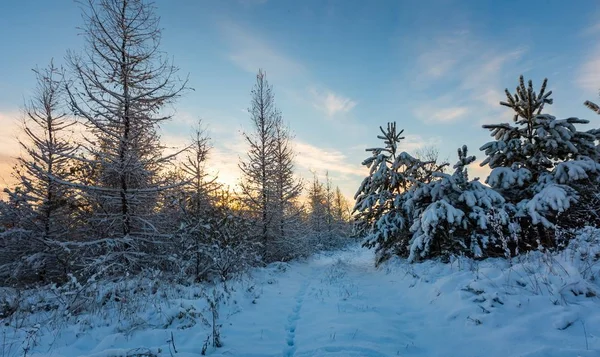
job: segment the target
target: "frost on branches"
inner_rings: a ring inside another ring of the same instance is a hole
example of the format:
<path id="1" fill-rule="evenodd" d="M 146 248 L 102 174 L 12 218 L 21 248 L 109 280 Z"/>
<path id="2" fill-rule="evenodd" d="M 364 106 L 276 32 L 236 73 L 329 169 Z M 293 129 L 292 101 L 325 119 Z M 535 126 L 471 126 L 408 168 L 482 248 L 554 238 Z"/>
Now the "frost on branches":
<path id="1" fill-rule="evenodd" d="M 556 244 L 553 234 L 556 227 L 573 228 L 600 222 L 596 214 L 598 204 L 593 193 L 598 186 L 600 153 L 597 146 L 599 133 L 596 129 L 585 132 L 577 130 L 576 125 L 589 123 L 589 121 L 577 118 L 557 119 L 553 116 L 542 113 L 545 106 L 553 103 L 551 92 L 546 92 L 547 80 L 544 80 L 539 92 L 534 91 L 531 80 L 526 86 L 522 75 L 515 95 L 506 90 L 507 102 L 500 102 L 514 111 L 513 124 L 506 123 L 482 126 L 490 131 L 495 140 L 480 147 L 488 157 L 480 165 L 489 165 L 492 171 L 486 182 L 504 196 L 507 201 L 507 208 L 518 221 L 521 239 L 521 248 L 530 249 L 540 246 L 552 246 Z M 593 212 L 586 216 L 585 211 Z"/>

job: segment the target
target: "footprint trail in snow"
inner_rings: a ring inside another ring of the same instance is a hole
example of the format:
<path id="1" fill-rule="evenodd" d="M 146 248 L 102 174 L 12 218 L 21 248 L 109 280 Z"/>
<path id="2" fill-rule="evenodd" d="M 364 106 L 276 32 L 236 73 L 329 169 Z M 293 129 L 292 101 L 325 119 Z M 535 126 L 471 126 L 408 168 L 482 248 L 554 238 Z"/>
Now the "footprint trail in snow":
<path id="1" fill-rule="evenodd" d="M 286 330 L 287 334 L 286 339 L 286 347 L 284 348 L 283 357 L 293 357 L 295 353 L 296 349 L 296 345 L 295 341 L 297 324 L 300 317 L 300 315 L 308 287 L 313 278 L 314 272 L 303 284 L 297 293 L 295 297 L 296 302 L 293 308 L 291 313 L 288 317 L 288 322 L 286 326 Z"/>

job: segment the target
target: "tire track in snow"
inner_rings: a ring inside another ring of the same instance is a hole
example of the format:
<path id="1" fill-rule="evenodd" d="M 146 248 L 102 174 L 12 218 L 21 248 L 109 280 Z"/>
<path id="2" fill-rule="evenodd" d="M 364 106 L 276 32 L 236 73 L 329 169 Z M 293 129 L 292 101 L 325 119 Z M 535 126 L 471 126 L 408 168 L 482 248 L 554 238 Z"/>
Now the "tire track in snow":
<path id="1" fill-rule="evenodd" d="M 288 317 L 288 322 L 285 328 L 286 330 L 286 347 L 284 348 L 283 355 L 285 357 L 293 357 L 296 351 L 296 347 L 295 340 L 297 323 L 300 318 L 300 314 L 308 288 L 311 282 L 314 277 L 314 270 L 300 288 L 295 297 L 296 303 Z"/>

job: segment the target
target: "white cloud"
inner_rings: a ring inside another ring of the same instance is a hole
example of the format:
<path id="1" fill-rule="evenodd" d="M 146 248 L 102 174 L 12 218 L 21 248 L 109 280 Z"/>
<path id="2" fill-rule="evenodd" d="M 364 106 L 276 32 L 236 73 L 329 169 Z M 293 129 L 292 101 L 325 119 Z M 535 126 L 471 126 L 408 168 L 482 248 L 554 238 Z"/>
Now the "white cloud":
<path id="1" fill-rule="evenodd" d="M 295 161 L 298 167 L 303 168 L 308 171 L 313 170 L 319 172 L 323 172 L 328 171 L 344 177 L 364 177 L 367 173 L 367 169 L 361 165 L 362 160 L 366 158 L 370 155 L 366 149 L 377 145 L 356 146 L 351 149 L 352 156 L 342 151 L 335 149 L 313 145 L 303 141 L 296 140 L 294 144 L 297 156 Z M 428 145 L 437 145 L 441 141 L 437 137 L 426 139 L 419 135 L 404 135 L 405 139 L 400 142 L 399 149 L 401 151 L 414 152 L 415 150 Z M 364 153 L 357 158 L 354 153 Z"/>
<path id="2" fill-rule="evenodd" d="M 314 107 L 324 112 L 329 118 L 339 113 L 346 113 L 352 110 L 356 106 L 356 102 L 350 99 L 337 94 L 331 91 L 320 92 L 314 89 L 310 91 L 314 98 Z"/>

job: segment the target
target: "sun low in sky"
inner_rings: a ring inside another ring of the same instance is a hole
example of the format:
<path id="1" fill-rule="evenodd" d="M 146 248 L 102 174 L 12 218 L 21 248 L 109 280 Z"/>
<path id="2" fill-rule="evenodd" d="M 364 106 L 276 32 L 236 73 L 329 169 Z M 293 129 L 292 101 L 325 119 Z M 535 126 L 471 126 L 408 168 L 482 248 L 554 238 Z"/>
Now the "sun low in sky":
<path id="1" fill-rule="evenodd" d="M 364 149 L 378 145 L 378 127 L 392 120 L 405 130 L 406 138 L 401 149 L 412 152 L 422 146 L 437 146 L 443 157 L 455 162 L 456 148 L 466 143 L 479 160 L 484 156 L 478 149 L 490 139 L 481 124 L 511 121 L 511 111 L 499 105 L 505 87 L 513 90 L 521 73 L 539 85 L 546 76 L 556 104 L 546 109 L 557 117 L 577 116 L 591 120 L 590 127 L 600 127 L 600 121 L 581 105 L 586 100 L 597 100 L 600 81 L 600 3 L 594 0 L 568 1 L 461 1 L 457 0 L 409 1 L 305 1 L 285 0 L 177 1 L 159 0 L 155 2 L 163 29 L 162 48 L 173 60 L 194 90 L 187 93 L 173 106 L 174 120 L 163 126 L 163 139 L 167 145 L 179 145 L 190 137 L 191 129 L 201 117 L 212 140 L 211 168 L 227 184 L 236 185 L 239 174 L 237 165 L 247 148 L 241 136 L 242 130 L 250 130 L 249 114 L 250 92 L 259 68 L 265 69 L 286 123 L 295 134 L 296 165 L 299 176 L 310 178 L 312 170 L 324 176 L 326 170 L 347 196 L 352 197 L 366 173 L 360 162 L 369 155 Z M 31 68 L 46 66 L 52 58 L 60 66 L 68 50 L 79 52 L 84 47 L 77 27 L 82 25 L 79 5 L 73 1 L 28 0 L 0 2 L 0 169 L 0 186 L 9 183 L 12 158 L 19 153 L 16 141 L 21 110 L 36 82 Z M 472 167 L 473 176 L 486 176 L 486 168 Z"/>

